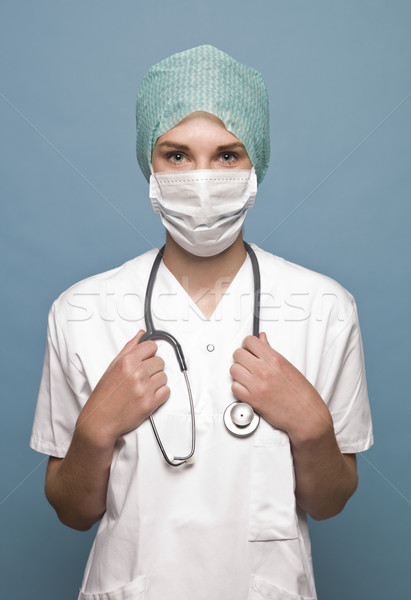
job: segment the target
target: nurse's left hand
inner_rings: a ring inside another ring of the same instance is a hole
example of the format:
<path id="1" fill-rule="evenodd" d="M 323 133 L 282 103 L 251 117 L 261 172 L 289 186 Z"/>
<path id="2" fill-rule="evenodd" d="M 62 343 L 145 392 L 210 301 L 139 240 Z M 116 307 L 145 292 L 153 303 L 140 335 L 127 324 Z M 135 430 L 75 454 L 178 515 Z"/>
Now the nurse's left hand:
<path id="1" fill-rule="evenodd" d="M 249 334 L 244 340 L 242 346 L 233 353 L 234 362 L 230 369 L 230 373 L 233 378 L 232 391 L 238 400 L 248 403 L 270 424 L 287 432 L 291 439 L 296 441 L 305 440 L 321 435 L 332 426 L 332 418 L 326 405 L 314 387 L 299 370 L 282 355 L 269 345 L 266 334 L 262 332 L 258 338 Z"/>

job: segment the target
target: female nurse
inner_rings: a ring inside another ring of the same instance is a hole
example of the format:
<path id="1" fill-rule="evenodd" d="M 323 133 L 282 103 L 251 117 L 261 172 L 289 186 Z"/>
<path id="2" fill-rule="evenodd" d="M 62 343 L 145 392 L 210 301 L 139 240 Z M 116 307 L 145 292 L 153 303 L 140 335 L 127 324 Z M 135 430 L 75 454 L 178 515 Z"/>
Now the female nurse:
<path id="1" fill-rule="evenodd" d="M 97 308 L 99 294 L 109 293 L 119 300 L 129 295 L 144 300 L 147 283 L 158 249 L 153 249 L 112 270 L 87 279 L 68 289 L 54 302 L 49 314 L 47 350 L 30 446 L 50 456 L 46 478 L 46 495 L 64 525 L 84 531 L 101 519 L 79 593 L 79 600 L 198 600 L 214 598 L 295 600 L 316 598 L 306 514 L 323 520 L 340 512 L 357 487 L 356 454 L 372 445 L 372 431 L 357 310 L 352 295 L 335 281 L 273 255 L 252 244 L 261 275 L 260 334 L 253 335 L 253 269 L 242 235 L 242 225 L 269 164 L 268 96 L 260 74 L 208 44 L 179 53 L 153 66 L 141 83 L 137 99 L 137 157 L 149 184 L 150 200 L 166 229 L 166 241 L 154 283 L 151 311 L 157 329 L 167 329 L 181 344 L 185 352 L 195 411 L 196 442 L 195 461 L 173 469 L 163 458 L 147 418 L 154 414 L 165 449 L 176 456 L 189 452 L 191 417 L 186 388 L 172 349 L 162 341 L 142 338 L 146 331 L 140 303 L 140 328 L 136 334 L 136 319 L 103 319 Z M 261 418 L 254 434 L 240 438 L 226 429 L 223 418 L 227 406 L 237 400 L 249 404 Z M 85 293 L 96 299 L 92 319 L 72 319 L 73 297 Z M 305 294 L 304 319 L 289 300 L 297 293 Z M 329 297 L 336 299 L 337 309 L 323 300 Z"/>

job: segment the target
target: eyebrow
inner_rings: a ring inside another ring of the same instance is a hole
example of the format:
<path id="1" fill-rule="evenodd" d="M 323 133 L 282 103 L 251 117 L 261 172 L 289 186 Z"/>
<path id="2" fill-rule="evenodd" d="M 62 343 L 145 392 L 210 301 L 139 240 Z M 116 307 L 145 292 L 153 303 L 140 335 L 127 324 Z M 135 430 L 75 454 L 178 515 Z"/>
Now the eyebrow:
<path id="1" fill-rule="evenodd" d="M 164 141 L 160 143 L 159 142 L 158 147 L 167 147 L 184 151 L 188 151 L 190 150 L 189 146 L 182 144 L 177 143 L 170 141 Z M 245 150 L 244 145 L 240 142 L 234 142 L 232 143 L 218 146 L 216 150 L 220 152 L 223 151 L 231 150 L 236 148 Z"/>

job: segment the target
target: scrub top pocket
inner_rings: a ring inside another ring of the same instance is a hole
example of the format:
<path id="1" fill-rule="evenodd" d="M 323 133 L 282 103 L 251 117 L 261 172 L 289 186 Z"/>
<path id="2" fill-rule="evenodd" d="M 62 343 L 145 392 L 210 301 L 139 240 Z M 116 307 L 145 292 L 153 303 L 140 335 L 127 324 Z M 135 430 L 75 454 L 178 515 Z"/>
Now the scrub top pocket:
<path id="1" fill-rule="evenodd" d="M 260 578 L 252 575 L 251 578 L 248 600 L 316 600 L 316 598 L 312 596 L 304 596 L 283 590 Z"/>
<path id="2" fill-rule="evenodd" d="M 147 589 L 147 581 L 146 577 L 142 576 L 121 587 L 109 592 L 99 593 L 87 593 L 80 591 L 78 598 L 78 600 L 145 600 L 147 597 L 146 593 Z"/>
<path id="3" fill-rule="evenodd" d="M 284 431 L 271 427 L 268 423 L 261 419 L 252 448 L 249 526 L 248 537 L 249 541 L 263 541 L 293 539 L 298 537 L 295 495 L 294 493 L 295 485 L 294 470 L 289 438 Z"/>

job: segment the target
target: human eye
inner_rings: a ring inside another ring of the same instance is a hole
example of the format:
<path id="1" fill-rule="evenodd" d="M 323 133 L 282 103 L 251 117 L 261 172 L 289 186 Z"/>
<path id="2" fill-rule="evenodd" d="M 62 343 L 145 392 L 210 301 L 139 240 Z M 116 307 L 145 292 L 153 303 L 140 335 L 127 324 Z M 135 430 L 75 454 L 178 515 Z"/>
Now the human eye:
<path id="1" fill-rule="evenodd" d="M 231 152 L 223 152 L 219 157 L 222 163 L 229 164 L 235 163 L 238 158 L 238 155 L 234 152 L 229 151 Z"/>
<path id="2" fill-rule="evenodd" d="M 166 154 L 166 157 L 171 163 L 176 164 L 180 164 L 185 162 L 186 158 L 183 153 L 177 151 L 173 151 Z"/>

